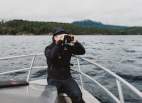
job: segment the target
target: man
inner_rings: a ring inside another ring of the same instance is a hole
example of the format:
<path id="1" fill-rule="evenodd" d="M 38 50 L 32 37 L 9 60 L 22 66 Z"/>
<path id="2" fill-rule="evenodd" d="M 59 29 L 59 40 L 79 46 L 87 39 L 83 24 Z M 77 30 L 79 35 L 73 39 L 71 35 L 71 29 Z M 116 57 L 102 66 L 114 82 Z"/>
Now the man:
<path id="1" fill-rule="evenodd" d="M 71 36 L 63 29 L 58 29 L 53 35 L 53 39 L 52 37 L 53 42 L 48 46 L 45 49 L 45 54 L 47 61 L 48 68 L 47 73 L 48 71 L 48 76 L 47 80 L 49 85 L 53 85 L 57 87 L 58 94 L 59 93 L 65 93 L 71 98 L 72 102 L 73 103 L 85 103 L 82 98 L 82 94 L 80 89 L 75 80 L 72 78 L 70 70 L 70 63 L 71 57 L 73 54 L 76 55 L 80 55 L 85 54 L 85 50 L 83 46 L 73 37 L 75 36 Z M 66 41 L 65 38 L 65 37 L 68 37 Z M 64 42 L 67 41 L 67 43 Z"/>

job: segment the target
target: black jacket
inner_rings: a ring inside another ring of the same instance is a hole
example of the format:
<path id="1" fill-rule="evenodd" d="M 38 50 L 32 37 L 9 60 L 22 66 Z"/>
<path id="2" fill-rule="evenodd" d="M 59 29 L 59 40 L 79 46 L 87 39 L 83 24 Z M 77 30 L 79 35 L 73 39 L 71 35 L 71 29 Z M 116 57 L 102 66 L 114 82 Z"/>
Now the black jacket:
<path id="1" fill-rule="evenodd" d="M 47 61 L 48 68 L 47 70 L 48 74 L 48 78 L 57 79 L 61 80 L 70 78 L 71 77 L 70 68 L 70 62 L 72 54 L 76 55 L 80 55 L 85 54 L 85 50 L 83 46 L 78 42 L 76 42 L 73 46 L 65 45 L 61 45 L 53 43 L 46 47 L 45 50 L 45 54 Z"/>

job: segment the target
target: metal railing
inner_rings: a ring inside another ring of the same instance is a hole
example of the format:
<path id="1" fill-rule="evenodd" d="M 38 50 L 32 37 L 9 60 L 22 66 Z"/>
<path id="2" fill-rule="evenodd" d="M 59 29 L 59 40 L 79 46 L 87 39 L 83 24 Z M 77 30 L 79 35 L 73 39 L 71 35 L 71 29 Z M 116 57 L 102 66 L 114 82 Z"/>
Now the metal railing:
<path id="1" fill-rule="evenodd" d="M 123 95 L 123 93 L 122 84 L 126 85 L 129 89 L 142 99 L 142 92 L 140 91 L 135 87 L 129 83 L 121 77 L 110 70 L 95 62 L 91 60 L 84 58 L 83 58 L 79 56 L 73 56 L 76 57 L 78 66 L 78 70 L 74 70 L 79 73 L 80 73 L 81 88 L 82 87 L 83 89 L 83 82 L 82 75 L 89 79 L 95 83 L 105 91 L 116 103 L 125 103 L 125 99 Z M 95 65 L 96 66 L 103 70 L 115 78 L 118 90 L 119 98 L 118 98 L 110 91 L 104 86 L 101 84 L 99 82 L 88 75 L 82 72 L 81 70 L 80 63 L 79 59 L 86 61 L 91 64 Z M 29 68 L 27 68 L 16 70 L 9 71 L 0 73 L 0 75 L 8 74 L 17 72 L 22 71 L 28 71 L 28 74 L 26 79 L 28 83 L 29 82 L 32 69 L 35 68 L 47 68 L 47 66 L 37 66 L 35 67 L 33 66 L 36 56 L 40 56 L 44 54 L 42 53 L 38 54 L 34 54 L 26 55 L 17 56 L 13 56 L 2 58 L 0 58 L 0 60 L 5 60 L 17 58 L 29 57 L 30 55 L 32 58 L 31 63 Z"/>

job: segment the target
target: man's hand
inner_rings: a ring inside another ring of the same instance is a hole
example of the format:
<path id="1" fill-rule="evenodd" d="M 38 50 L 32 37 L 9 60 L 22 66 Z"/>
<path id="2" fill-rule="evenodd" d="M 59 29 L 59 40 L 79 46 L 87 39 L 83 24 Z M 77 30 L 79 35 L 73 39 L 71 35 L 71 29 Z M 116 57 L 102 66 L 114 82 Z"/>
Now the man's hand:
<path id="1" fill-rule="evenodd" d="M 68 44 L 75 45 L 73 44 L 77 42 L 77 40 L 74 35 L 70 34 L 61 34 L 62 35 L 58 35 L 54 37 L 56 45 L 57 44 L 59 44 L 63 42 L 64 38 L 65 35 L 68 35 L 74 38 L 75 39 Z"/>
<path id="2" fill-rule="evenodd" d="M 58 44 L 64 40 L 64 36 L 68 34 L 60 34 L 62 35 L 58 35 L 54 37 L 56 45 L 57 44 Z"/>
<path id="3" fill-rule="evenodd" d="M 69 35 L 70 37 L 74 39 L 68 43 L 67 44 L 71 46 L 75 46 L 74 45 L 77 41 L 77 40 L 74 35 L 70 34 Z"/>
<path id="4" fill-rule="evenodd" d="M 70 42 L 73 43 L 77 42 L 77 40 L 74 35 L 71 34 L 70 36 L 75 38 L 74 39 L 74 40 Z"/>

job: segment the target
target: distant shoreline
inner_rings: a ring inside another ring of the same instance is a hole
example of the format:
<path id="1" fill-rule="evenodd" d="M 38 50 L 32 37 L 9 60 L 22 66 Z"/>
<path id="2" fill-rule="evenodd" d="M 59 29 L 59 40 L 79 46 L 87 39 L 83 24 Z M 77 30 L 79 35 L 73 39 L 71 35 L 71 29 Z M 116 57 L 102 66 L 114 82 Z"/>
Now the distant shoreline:
<path id="1" fill-rule="evenodd" d="M 52 34 L 55 30 L 55 28 L 60 27 L 62 27 L 69 32 L 70 32 L 77 35 L 110 35 L 142 35 L 142 27 L 127 27 L 113 26 L 100 24 L 96 24 L 95 22 L 91 24 L 87 23 L 90 21 L 84 22 L 87 24 L 83 24 L 83 22 L 70 23 L 66 23 L 50 22 L 44 22 L 32 21 L 16 20 L 13 20 L 5 22 L 1 21 L 0 24 L 0 35 L 33 35 L 43 35 Z M 97 26 L 93 26 L 95 25 L 96 25 Z"/>
<path id="2" fill-rule="evenodd" d="M 74 35 L 77 36 L 142 36 L 142 35 L 131 35 L 133 34 L 129 35 L 111 35 L 99 34 L 94 35 L 88 34 L 84 35 Z M 47 35 L 45 34 L 41 35 L 43 34 L 39 35 L 26 35 L 28 34 L 20 35 L 6 35 L 8 34 L 2 35 L 0 33 L 0 37 L 5 36 L 5 37 L 8 36 L 14 36 L 12 37 L 17 36 L 30 36 L 28 37 L 33 36 L 53 36 L 51 35 Z"/>

